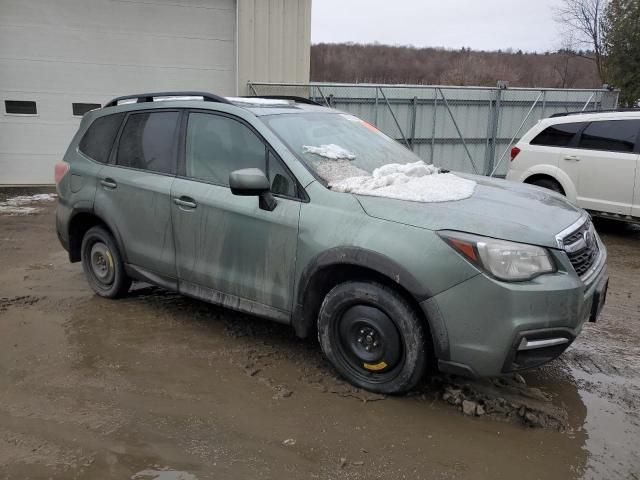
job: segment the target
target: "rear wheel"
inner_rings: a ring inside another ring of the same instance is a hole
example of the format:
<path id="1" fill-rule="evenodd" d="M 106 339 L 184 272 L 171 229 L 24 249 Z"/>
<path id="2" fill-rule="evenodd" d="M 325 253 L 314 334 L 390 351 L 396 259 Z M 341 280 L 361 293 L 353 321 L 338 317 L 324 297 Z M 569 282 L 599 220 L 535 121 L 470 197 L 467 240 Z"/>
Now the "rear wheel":
<path id="1" fill-rule="evenodd" d="M 378 393 L 393 394 L 405 392 L 416 386 L 423 376 L 427 365 L 427 341 L 422 323 L 415 311 L 398 292 L 382 284 L 353 281 L 341 284 L 333 288 L 327 295 L 321 307 L 318 322 L 318 337 L 324 353 L 343 377 L 356 386 Z"/>
<path id="2" fill-rule="evenodd" d="M 81 254 L 81 261 L 89 284 L 98 295 L 109 298 L 117 298 L 127 293 L 131 285 L 131 280 L 126 274 L 119 250 L 111 234 L 103 226 L 95 226 L 88 230 L 82 239 Z"/>
<path id="3" fill-rule="evenodd" d="M 554 191 L 563 195 L 565 194 L 560 184 L 555 180 L 551 178 L 541 178 L 531 182 L 531 184 Z"/>

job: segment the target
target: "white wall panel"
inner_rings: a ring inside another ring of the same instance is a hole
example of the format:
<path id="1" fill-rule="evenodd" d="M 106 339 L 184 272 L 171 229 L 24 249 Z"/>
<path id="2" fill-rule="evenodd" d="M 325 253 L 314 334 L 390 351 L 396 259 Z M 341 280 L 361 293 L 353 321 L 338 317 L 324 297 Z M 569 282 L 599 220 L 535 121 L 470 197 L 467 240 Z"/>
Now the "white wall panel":
<path id="1" fill-rule="evenodd" d="M 53 164 L 61 158 L 79 123 L 79 118 L 72 115 L 71 104 L 75 102 L 103 104 L 115 96 L 132 93 L 166 90 L 206 90 L 228 95 L 236 93 L 236 8 L 234 0 L 0 0 L 0 178 L 0 184 L 52 184 Z M 6 115 L 3 100 L 33 100 L 37 102 L 38 115 L 31 117 Z"/>

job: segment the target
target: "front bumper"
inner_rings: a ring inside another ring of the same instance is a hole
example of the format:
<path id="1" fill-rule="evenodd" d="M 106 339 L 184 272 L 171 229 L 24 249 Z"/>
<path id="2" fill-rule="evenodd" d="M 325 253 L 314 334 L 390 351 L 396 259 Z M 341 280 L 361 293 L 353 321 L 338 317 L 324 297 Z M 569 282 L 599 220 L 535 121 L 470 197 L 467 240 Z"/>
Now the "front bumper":
<path id="1" fill-rule="evenodd" d="M 574 340 L 581 331 L 585 322 L 597 316 L 605 295 L 608 278 L 606 262 L 607 254 L 603 244 L 597 267 L 586 283 L 576 276 L 564 252 L 556 252 L 559 271 L 553 274 L 539 276 L 531 281 L 515 283 L 502 282 L 480 274 L 420 304 L 430 322 L 439 368 L 448 373 L 476 377 L 492 376 L 533 367 L 546 363 L 561 354 Z"/>

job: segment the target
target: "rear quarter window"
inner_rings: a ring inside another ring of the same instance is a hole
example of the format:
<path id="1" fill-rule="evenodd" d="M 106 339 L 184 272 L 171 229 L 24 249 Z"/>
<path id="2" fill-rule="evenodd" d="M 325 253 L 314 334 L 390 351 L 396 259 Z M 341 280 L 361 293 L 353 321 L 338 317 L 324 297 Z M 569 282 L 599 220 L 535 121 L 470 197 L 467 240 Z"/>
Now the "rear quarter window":
<path id="1" fill-rule="evenodd" d="M 574 123 L 566 123 L 549 126 L 536 136 L 530 143 L 532 145 L 567 147 L 571 144 L 577 133 L 581 131 L 589 122 L 576 122 Z"/>
<path id="2" fill-rule="evenodd" d="M 124 112 L 119 114 L 109 115 L 97 118 L 91 125 L 80 142 L 79 149 L 82 153 L 94 160 L 101 163 L 107 163 L 111 150 L 124 116 Z"/>

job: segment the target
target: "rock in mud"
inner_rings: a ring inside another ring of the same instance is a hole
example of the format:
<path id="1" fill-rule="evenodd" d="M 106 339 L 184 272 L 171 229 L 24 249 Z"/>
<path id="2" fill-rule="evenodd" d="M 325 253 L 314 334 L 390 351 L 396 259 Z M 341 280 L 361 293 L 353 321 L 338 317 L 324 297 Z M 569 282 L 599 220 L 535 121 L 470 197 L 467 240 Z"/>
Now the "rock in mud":
<path id="1" fill-rule="evenodd" d="M 477 404 L 475 402 L 467 400 L 463 400 L 465 401 L 462 401 L 462 408 L 463 412 L 465 415 L 474 416 L 476 413 Z"/>

